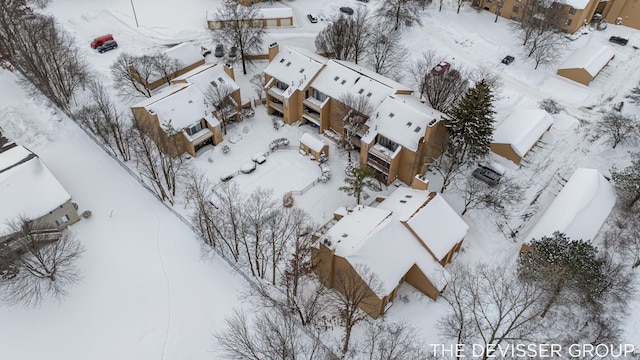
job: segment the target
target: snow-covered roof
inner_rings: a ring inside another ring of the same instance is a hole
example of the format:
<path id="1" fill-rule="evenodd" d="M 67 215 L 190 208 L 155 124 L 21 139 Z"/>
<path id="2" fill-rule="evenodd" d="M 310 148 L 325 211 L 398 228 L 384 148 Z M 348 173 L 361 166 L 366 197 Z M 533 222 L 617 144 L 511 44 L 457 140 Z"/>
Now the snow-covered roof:
<path id="1" fill-rule="evenodd" d="M 157 114 L 161 127 L 169 123 L 176 130 L 180 130 L 189 127 L 204 118 L 210 116 L 211 111 L 205 100 L 204 96 L 197 86 L 190 84 L 180 83 L 168 86 L 161 92 L 131 107 L 134 108 L 143 107 L 150 113 Z"/>
<path id="2" fill-rule="evenodd" d="M 69 194 L 42 161 L 34 153 L 19 145 L 11 148 L 5 147 L 4 151 L 0 151 L 0 204 L 4 204 L 0 208 L 0 233 L 7 230 L 7 221 L 12 220 L 19 216 L 24 216 L 28 219 L 37 219 L 51 212 L 71 199 Z"/>
<path id="3" fill-rule="evenodd" d="M 271 4 L 265 3 L 261 3 L 253 4 L 252 6 L 257 8 L 257 15 L 256 19 L 276 19 L 289 18 L 293 17 L 293 13 L 292 8 L 282 4 L 275 2 Z M 229 20 L 221 18 L 218 10 L 210 10 L 206 12 L 207 21 Z"/>
<path id="4" fill-rule="evenodd" d="M 469 227 L 462 219 L 449 205 L 440 194 L 434 194 L 432 198 L 427 191 L 404 188 L 399 188 L 380 204 L 380 208 L 389 210 L 395 213 L 400 221 L 404 221 L 431 251 L 436 258 L 440 260 L 459 242 L 464 238 Z"/>
<path id="5" fill-rule="evenodd" d="M 185 67 L 192 65 L 200 61 L 204 60 L 204 58 L 197 47 L 191 43 L 185 42 L 165 50 L 164 53 L 169 57 L 177 60 Z"/>
<path id="6" fill-rule="evenodd" d="M 407 92 L 413 92 L 413 89 L 410 87 L 402 84 L 361 66 L 357 64 L 346 61 L 340 60 L 334 60 L 338 63 L 367 77 L 385 85 L 398 91 Z"/>
<path id="7" fill-rule="evenodd" d="M 420 139 L 424 137 L 427 128 L 435 125 L 442 117 L 441 113 L 422 103 L 418 99 L 411 95 L 396 95 L 392 96 L 388 96 L 374 111 L 367 123 L 369 129 L 370 135 L 377 133 L 413 151 L 417 150 Z"/>
<path id="8" fill-rule="evenodd" d="M 362 75 L 340 64 L 333 60 L 329 60 L 326 65 L 313 81 L 311 85 L 313 88 L 335 99 L 339 99 L 351 89 L 355 83 Z"/>
<path id="9" fill-rule="evenodd" d="M 360 206 L 348 212 L 324 234 L 330 242 L 329 246 L 335 249 L 335 254 L 348 260 L 357 271 L 365 268 L 377 276 L 381 283 L 381 289 L 377 289 L 379 297 L 387 295 L 398 285 L 400 280 L 415 263 L 420 269 L 439 290 L 443 289 L 445 284 L 442 277 L 443 268 L 414 234 L 418 235 L 436 256 L 445 255 L 458 242 L 463 239 L 468 227 L 448 205 L 440 195 L 430 193 L 426 191 L 406 188 L 399 188 L 376 207 Z M 402 223 L 407 222 L 408 226 Z"/>
<path id="10" fill-rule="evenodd" d="M 545 111 L 541 109 L 521 109 L 512 113 L 497 126 L 493 134 L 493 143 L 506 144 L 510 144 L 514 151 L 521 157 L 525 155 L 552 124 L 554 119 Z"/>
<path id="11" fill-rule="evenodd" d="M 614 188 L 596 169 L 578 168 L 574 173 L 531 231 L 526 240 L 539 239 L 544 236 L 549 236 L 558 231 L 565 233 L 569 238 L 577 240 L 581 239 L 587 241 L 594 238 L 608 216 L 616 201 L 616 194 Z"/>
<path id="12" fill-rule="evenodd" d="M 288 89 L 282 93 L 285 98 L 289 98 L 295 90 L 301 90 L 305 88 L 327 62 L 327 59 L 306 49 L 294 47 L 283 47 L 265 69 L 264 73 L 288 85 Z"/>
<path id="13" fill-rule="evenodd" d="M 226 85 L 230 87 L 233 92 L 239 89 L 238 85 L 224 70 L 223 65 L 212 64 L 208 64 L 197 67 L 173 80 L 178 81 L 183 80 L 189 83 L 196 85 L 204 95 L 208 91 L 211 86 L 217 86 Z"/>
<path id="14" fill-rule="evenodd" d="M 558 2 L 572 7 L 576 9 L 580 9 L 581 10 L 586 8 L 586 7 L 590 2 L 590 0 L 559 0 Z"/>
<path id="15" fill-rule="evenodd" d="M 300 143 L 304 144 L 307 146 L 312 150 L 316 152 L 321 152 L 322 150 L 326 145 L 322 139 L 312 134 L 308 133 L 304 133 L 301 137 L 300 139 Z"/>
<path id="16" fill-rule="evenodd" d="M 606 45 L 597 45 L 593 45 L 587 46 L 580 49 L 571 54 L 559 68 L 560 69 L 571 69 L 576 68 L 578 69 L 583 68 L 594 78 L 599 72 L 614 56 L 614 52 L 612 48 Z"/>

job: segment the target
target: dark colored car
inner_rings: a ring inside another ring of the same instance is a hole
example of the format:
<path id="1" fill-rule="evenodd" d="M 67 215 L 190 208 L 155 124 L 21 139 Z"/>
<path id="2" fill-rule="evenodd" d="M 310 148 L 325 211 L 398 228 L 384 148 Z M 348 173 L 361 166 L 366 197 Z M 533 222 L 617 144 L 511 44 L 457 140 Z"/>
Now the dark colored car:
<path id="1" fill-rule="evenodd" d="M 494 186 L 498 184 L 502 175 L 495 171 L 487 167 L 483 166 L 479 166 L 478 168 L 473 171 L 472 176 L 492 186 Z"/>
<path id="2" fill-rule="evenodd" d="M 626 45 L 627 45 L 628 41 L 629 40 L 621 37 L 613 36 L 609 38 L 609 41 L 623 46 Z"/>
<path id="3" fill-rule="evenodd" d="M 358 1 L 366 3 L 369 3 L 369 0 L 358 0 Z"/>
<path id="4" fill-rule="evenodd" d="M 317 23 L 318 21 L 318 19 L 312 15 L 311 14 L 307 14 L 307 17 L 311 23 Z"/>
<path id="5" fill-rule="evenodd" d="M 348 7 L 340 7 L 339 11 L 340 10 L 343 14 L 344 13 L 348 15 L 352 15 L 354 12 L 354 10 L 352 8 Z"/>
<path id="6" fill-rule="evenodd" d="M 230 49 L 229 56 L 231 58 L 235 58 L 237 55 L 237 48 L 236 46 L 232 46 Z"/>
<path id="7" fill-rule="evenodd" d="M 118 47 L 118 45 L 116 41 L 114 40 L 111 40 L 104 42 L 101 46 L 97 47 L 97 49 L 99 53 L 103 53 L 114 49 Z"/>
<path id="8" fill-rule="evenodd" d="M 214 50 L 214 56 L 217 57 L 223 57 L 224 55 L 223 46 L 221 44 L 217 44 Z"/>
<path id="9" fill-rule="evenodd" d="M 508 65 L 512 63 L 512 62 L 516 59 L 512 56 L 509 55 L 504 58 L 503 58 L 501 62 L 506 65 Z"/>

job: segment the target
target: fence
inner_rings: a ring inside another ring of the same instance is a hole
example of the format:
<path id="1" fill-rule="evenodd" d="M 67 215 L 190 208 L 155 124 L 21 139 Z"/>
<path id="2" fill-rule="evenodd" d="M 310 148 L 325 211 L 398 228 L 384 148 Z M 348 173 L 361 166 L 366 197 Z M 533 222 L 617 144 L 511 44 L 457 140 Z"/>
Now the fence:
<path id="1" fill-rule="evenodd" d="M 73 120 L 76 125 L 96 144 L 115 161 L 122 168 L 130 175 L 137 180 L 140 185 L 148 191 L 170 212 L 190 229 L 194 234 L 198 234 L 198 229 L 183 216 L 174 210 L 171 206 L 161 199 L 159 195 L 145 182 L 141 176 L 132 170 L 119 158 L 103 144 L 89 131 L 81 124 L 75 121 L 69 112 L 63 110 L 68 117 Z M 338 358 L 333 352 L 319 337 L 304 326 L 291 314 L 289 309 L 275 302 L 275 300 L 268 298 L 274 306 L 279 307 L 283 313 L 294 318 L 300 329 L 312 339 L 322 346 L 326 352 L 336 359 Z M 260 293 L 261 291 L 259 281 L 245 273 L 237 264 L 223 255 L 218 248 L 212 248 L 218 256 L 226 262 L 232 269 L 243 277 L 251 287 Z M 282 294 L 282 290 L 276 289 Z"/>

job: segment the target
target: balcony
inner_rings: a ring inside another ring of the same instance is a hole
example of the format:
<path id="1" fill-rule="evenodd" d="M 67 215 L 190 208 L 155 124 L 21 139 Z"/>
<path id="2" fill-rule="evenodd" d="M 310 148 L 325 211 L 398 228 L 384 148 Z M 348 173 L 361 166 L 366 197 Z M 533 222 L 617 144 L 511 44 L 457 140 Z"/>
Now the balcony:
<path id="1" fill-rule="evenodd" d="M 389 163 L 370 153 L 369 154 L 367 164 L 372 167 L 379 171 L 384 173 L 387 174 L 390 168 L 390 163 Z"/>
<path id="2" fill-rule="evenodd" d="M 393 153 L 392 151 L 379 144 L 375 144 L 375 145 L 369 148 L 369 154 L 371 154 L 384 161 L 391 164 Z"/>
<path id="3" fill-rule="evenodd" d="M 204 128 L 199 131 L 191 135 L 186 131 L 183 131 L 183 133 L 188 140 L 195 146 L 207 140 L 214 135 L 213 134 L 208 128 Z"/>
<path id="4" fill-rule="evenodd" d="M 305 99 L 304 98 L 303 103 L 304 105 L 318 112 L 320 112 L 326 101 L 321 101 L 313 97 L 309 97 Z"/>
<path id="5" fill-rule="evenodd" d="M 285 90 L 283 90 L 275 86 L 273 86 L 267 90 L 268 95 L 281 101 L 285 100 L 284 99 L 283 94 Z"/>
<path id="6" fill-rule="evenodd" d="M 280 112 L 280 113 L 284 113 L 283 106 L 283 105 L 281 102 L 272 100 L 273 101 L 269 101 L 267 105 L 272 108 Z"/>
<path id="7" fill-rule="evenodd" d="M 308 108 L 309 107 L 304 106 L 303 118 L 304 118 L 309 121 L 315 123 L 316 125 L 320 125 L 320 114 L 312 109 Z"/>

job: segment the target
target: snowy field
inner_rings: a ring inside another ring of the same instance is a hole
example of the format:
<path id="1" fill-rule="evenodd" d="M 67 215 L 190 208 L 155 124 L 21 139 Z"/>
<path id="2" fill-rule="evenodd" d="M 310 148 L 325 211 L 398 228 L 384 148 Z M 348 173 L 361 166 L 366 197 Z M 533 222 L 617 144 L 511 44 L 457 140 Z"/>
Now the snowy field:
<path id="1" fill-rule="evenodd" d="M 224 318 L 243 303 L 240 293 L 248 284 L 220 259 L 203 260 L 195 235 L 84 134 L 73 122 L 25 94 L 12 75 L 3 70 L 0 75 L 0 126 L 6 135 L 39 154 L 81 208 L 91 210 L 94 216 L 71 227 L 87 249 L 79 265 L 84 271 L 84 278 L 61 303 L 48 302 L 36 310 L 0 306 L 0 359 L 215 359 L 211 333 L 222 328 Z M 503 85 L 495 103 L 498 123 L 516 108 L 536 108 L 542 99 L 553 98 L 566 109 L 554 117 L 554 126 L 520 168 L 496 155 L 492 159 L 507 167 L 507 174 L 526 189 L 521 213 L 544 211 L 562 187 L 559 179 L 568 178 L 578 165 L 594 167 L 606 173 L 611 165 L 620 163 L 628 150 L 637 149 L 639 144 L 620 145 L 615 151 L 598 136 L 596 122 L 601 116 L 600 109 L 624 100 L 624 95 L 640 81 L 638 54 L 632 45 L 640 45 L 640 31 L 611 24 L 606 31 L 592 32 L 571 43 L 556 66 L 576 48 L 603 43 L 612 35 L 627 37 L 630 43 L 627 47 L 612 45 L 617 56 L 587 88 L 555 75 L 555 65 L 534 70 L 504 18 L 494 23 L 494 15 L 465 8 L 457 15 L 451 3 L 439 13 L 436 6 L 427 7 L 422 26 L 405 32 L 404 40 L 415 58 L 423 51 L 433 50 L 456 68 L 476 69 L 482 67 L 500 75 Z M 105 84 L 111 84 L 109 66 L 122 51 L 138 54 L 153 52 L 185 40 L 208 47 L 216 42 L 205 29 L 205 11 L 215 9 L 219 1 L 181 0 L 179 12 L 170 0 L 54 0 L 48 8 L 76 38 L 84 56 Z M 285 127 L 275 132 L 263 107 L 256 108 L 256 116 L 230 128 L 223 143 L 231 146 L 230 154 L 222 154 L 219 146 L 191 161 L 217 181 L 222 174 L 237 170 L 255 154 L 267 151 L 270 140 L 286 136 L 294 146 L 303 132 L 313 132 L 312 127 Z M 258 187 L 272 188 L 277 198 L 287 191 L 301 189 L 320 175 L 318 165 L 293 150 L 277 150 L 251 174 L 240 174 L 233 179 L 248 192 Z M 339 6 L 374 8 L 379 0 L 364 4 L 353 0 L 339 1 L 285 0 L 294 9 L 294 27 L 269 30 L 267 44 L 273 41 L 314 49 L 313 39 L 325 23 L 311 24 L 306 19 L 307 12 L 325 20 L 336 14 Z M 471 226 L 457 261 L 472 261 L 515 257 L 522 241 L 505 236 L 485 213 L 469 211 L 463 219 Z M 440 343 L 436 323 L 446 310 L 444 301 L 434 302 L 408 285 L 402 285 L 397 300 L 386 316 L 391 321 L 407 320 L 420 331 L 424 344 Z M 343 184 L 345 157 L 331 144 L 330 163 L 334 177 L 326 184 L 319 184 L 295 199 L 297 205 L 309 211 L 318 223 L 328 220 L 335 208 L 354 202 L 336 188 Z M 640 301 L 635 300 L 622 340 L 640 347 Z M 93 37 L 111 32 L 121 45 L 118 49 L 101 55 L 87 46 Z M 236 79 L 242 89 L 243 103 L 255 94 L 246 77 L 236 68 Z M 461 211 L 460 200 L 453 191 L 444 194 L 455 208 Z M 499 63 L 505 55 L 514 55 L 516 61 L 507 67 Z M 258 62 L 250 68 L 252 73 L 260 72 L 267 62 Z M 532 223 L 512 223 L 526 234 Z M 539 200 L 533 208 L 526 206 L 536 194 Z M 138 18 L 139 28 L 133 18 L 132 3 Z M 209 55 L 208 62 L 217 60 Z"/>

